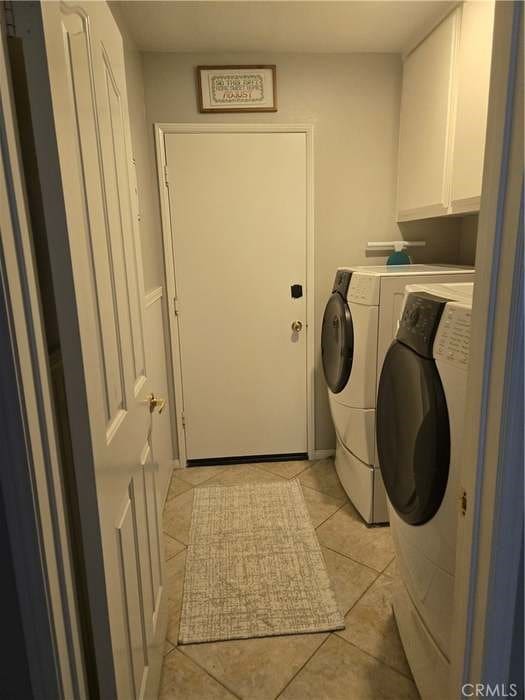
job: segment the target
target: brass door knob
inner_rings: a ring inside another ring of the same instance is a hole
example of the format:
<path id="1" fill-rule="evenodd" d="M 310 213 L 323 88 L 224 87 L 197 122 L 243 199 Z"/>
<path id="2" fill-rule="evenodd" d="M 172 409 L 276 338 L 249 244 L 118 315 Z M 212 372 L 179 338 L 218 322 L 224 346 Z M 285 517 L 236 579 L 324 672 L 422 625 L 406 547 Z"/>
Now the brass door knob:
<path id="1" fill-rule="evenodd" d="M 298 320 L 294 320 L 291 325 L 292 331 L 296 332 L 300 332 L 302 330 L 303 326 L 302 322 Z"/>
<path id="2" fill-rule="evenodd" d="M 156 396 L 153 393 L 148 397 L 149 409 L 152 414 L 156 409 L 160 415 L 165 407 L 166 403 L 166 399 L 162 398 L 163 397 Z"/>

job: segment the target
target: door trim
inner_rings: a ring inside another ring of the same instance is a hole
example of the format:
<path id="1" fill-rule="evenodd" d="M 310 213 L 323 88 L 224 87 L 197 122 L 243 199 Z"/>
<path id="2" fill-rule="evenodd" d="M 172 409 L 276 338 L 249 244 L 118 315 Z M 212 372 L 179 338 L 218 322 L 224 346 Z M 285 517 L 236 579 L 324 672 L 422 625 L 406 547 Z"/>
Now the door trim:
<path id="1" fill-rule="evenodd" d="M 303 133 L 306 137 L 306 223 L 306 324 L 307 338 L 306 342 L 307 428 L 307 449 L 309 458 L 313 458 L 315 450 L 315 429 L 314 425 L 315 395 L 314 373 L 315 361 L 315 324 L 314 211 L 314 126 L 307 124 L 238 124 L 154 123 L 157 164 L 157 174 L 160 197 L 162 232 L 167 296 L 169 344 L 173 369 L 175 389 L 177 436 L 180 465 L 186 468 L 187 462 L 184 422 L 184 402 L 179 333 L 175 303 L 175 274 L 173 254 L 173 239 L 169 209 L 169 200 L 166 173 L 165 136 L 169 134 L 196 133 Z"/>
<path id="2" fill-rule="evenodd" d="M 0 4 L 0 369 L 0 441 L 3 457 L 0 473 L 0 507 L 7 525 L 5 538 L 10 540 L 11 558 L 25 643 L 30 685 L 39 697 L 86 699 L 89 694 L 74 564 L 71 554 L 71 532 L 66 514 L 63 477 L 56 431 L 54 403 L 36 270 L 34 265 L 30 216 L 27 205 L 24 175 L 12 88 L 12 77 L 7 41 L 19 42 L 13 33 L 8 40 L 6 9 Z M 20 672 L 26 663 L 19 657 L 16 670 Z"/>
<path id="3" fill-rule="evenodd" d="M 523 567 L 523 427 L 522 421 L 523 397 L 521 376 L 523 371 L 523 12 L 521 2 L 496 3 L 487 131 L 476 259 L 476 281 L 472 316 L 471 347 L 477 349 L 470 357 L 462 457 L 461 492 L 466 508 L 458 520 L 454 621 L 452 639 L 450 697 L 469 698 L 474 683 L 493 684 L 521 680 L 509 676 L 512 670 L 522 677 L 521 669 L 513 669 L 513 628 L 522 595 L 519 580 Z"/>

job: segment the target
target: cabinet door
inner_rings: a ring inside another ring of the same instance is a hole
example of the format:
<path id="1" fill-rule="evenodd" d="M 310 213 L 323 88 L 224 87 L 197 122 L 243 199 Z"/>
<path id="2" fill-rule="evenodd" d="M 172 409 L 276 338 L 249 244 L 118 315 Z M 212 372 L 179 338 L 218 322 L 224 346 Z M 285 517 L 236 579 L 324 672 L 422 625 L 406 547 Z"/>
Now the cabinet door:
<path id="1" fill-rule="evenodd" d="M 461 37 L 458 60 L 458 93 L 452 175 L 452 186 L 451 203 L 452 213 L 461 213 L 479 210 L 488 104 L 494 13 L 494 2 L 490 1 L 464 2 L 461 25 Z"/>
<path id="2" fill-rule="evenodd" d="M 404 63 L 400 130 L 398 196 L 398 220 L 406 220 L 447 214 L 450 195 L 449 175 L 450 171 L 451 119 L 455 85 L 455 61 L 459 31 L 460 10 L 459 8 L 444 19 L 433 31 L 407 58 Z"/>

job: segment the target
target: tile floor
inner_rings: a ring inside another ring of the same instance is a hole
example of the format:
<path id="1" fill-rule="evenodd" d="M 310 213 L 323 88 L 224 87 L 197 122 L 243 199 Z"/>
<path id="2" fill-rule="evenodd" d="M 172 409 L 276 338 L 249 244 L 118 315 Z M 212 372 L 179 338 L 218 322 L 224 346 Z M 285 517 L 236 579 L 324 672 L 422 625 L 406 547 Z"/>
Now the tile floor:
<path id="1" fill-rule="evenodd" d="M 220 467 L 200 467 L 176 470 L 171 482 L 164 514 L 169 617 L 159 700 L 210 700 L 215 698 L 253 700 L 416 700 L 420 697 L 412 680 L 394 622 L 390 605 L 392 578 L 395 574 L 393 546 L 388 528 L 367 528 L 354 510 L 339 482 L 331 459 L 311 462 L 262 463 Z M 345 616 L 346 630 L 335 632 L 176 646 L 182 598 L 183 579 L 194 488 L 211 485 L 226 485 L 295 477 L 300 479 L 311 519 L 316 529 L 338 602 Z"/>

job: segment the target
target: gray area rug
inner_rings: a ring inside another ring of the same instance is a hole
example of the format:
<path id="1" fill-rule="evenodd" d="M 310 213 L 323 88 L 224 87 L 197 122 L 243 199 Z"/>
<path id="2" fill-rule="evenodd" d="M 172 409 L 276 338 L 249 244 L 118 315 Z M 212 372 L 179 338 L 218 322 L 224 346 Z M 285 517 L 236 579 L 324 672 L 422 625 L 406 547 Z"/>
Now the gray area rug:
<path id="1" fill-rule="evenodd" d="M 187 559 L 179 637 L 180 644 L 335 630 L 344 628 L 344 620 L 337 606 L 318 540 L 308 514 L 300 484 L 297 480 L 291 480 L 223 487 L 203 487 L 194 490 L 194 501 Z"/>

